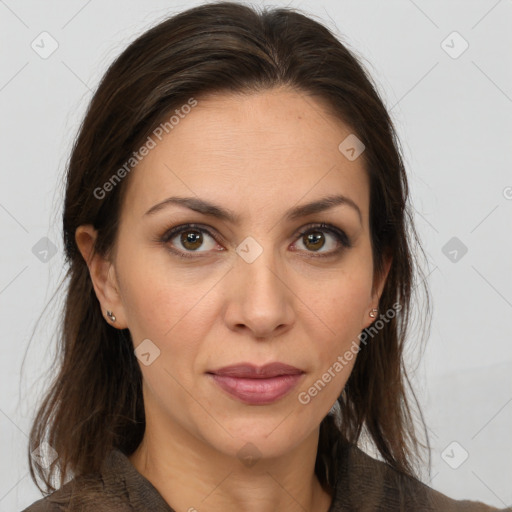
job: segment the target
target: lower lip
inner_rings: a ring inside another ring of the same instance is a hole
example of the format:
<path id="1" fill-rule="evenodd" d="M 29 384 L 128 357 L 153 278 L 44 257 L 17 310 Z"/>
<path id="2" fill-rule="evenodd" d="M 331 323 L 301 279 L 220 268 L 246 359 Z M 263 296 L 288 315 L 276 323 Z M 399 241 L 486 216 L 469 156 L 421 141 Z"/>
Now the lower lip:
<path id="1" fill-rule="evenodd" d="M 284 375 L 263 379 L 238 378 L 225 376 L 214 374 L 209 374 L 213 379 L 225 392 L 246 404 L 263 405 L 273 403 L 291 391 L 298 383 L 304 373 L 291 375 Z"/>

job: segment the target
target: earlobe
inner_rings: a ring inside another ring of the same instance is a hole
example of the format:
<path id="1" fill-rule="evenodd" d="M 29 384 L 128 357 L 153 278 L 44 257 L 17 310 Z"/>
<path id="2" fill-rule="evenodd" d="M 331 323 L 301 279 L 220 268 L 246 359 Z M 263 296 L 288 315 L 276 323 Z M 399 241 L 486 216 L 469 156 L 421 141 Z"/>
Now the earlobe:
<path id="1" fill-rule="evenodd" d="M 94 252 L 94 247 L 97 235 L 97 232 L 92 225 L 83 225 L 78 227 L 75 233 L 75 240 L 84 260 L 87 264 L 97 299 L 100 303 L 102 312 L 105 319 L 112 326 L 114 322 L 111 318 L 115 318 L 115 326 L 121 329 L 126 327 L 124 319 L 123 308 L 119 291 L 115 270 L 113 263 L 102 255 Z M 107 310 L 112 313 L 109 316 Z"/>

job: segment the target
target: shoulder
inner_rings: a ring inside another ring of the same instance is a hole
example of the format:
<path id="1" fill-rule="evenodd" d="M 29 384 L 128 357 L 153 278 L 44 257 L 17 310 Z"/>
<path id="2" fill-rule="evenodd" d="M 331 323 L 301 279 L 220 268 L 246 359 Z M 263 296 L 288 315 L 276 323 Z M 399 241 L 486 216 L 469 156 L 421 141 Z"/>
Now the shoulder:
<path id="1" fill-rule="evenodd" d="M 129 512 L 150 510 L 154 512 L 174 512 L 172 508 L 167 504 L 154 486 L 138 472 L 124 453 L 117 449 L 113 449 L 105 458 L 99 472 L 76 477 L 51 494 L 37 501 L 22 512 Z"/>
<path id="2" fill-rule="evenodd" d="M 150 505 L 150 509 L 156 512 L 173 512 L 149 481 L 139 474 L 124 453 L 114 448 L 106 458 L 99 473 L 78 476 L 73 479 L 51 494 L 35 502 L 21 512 L 113 512 L 121 512 L 139 510 L 147 510 L 146 505 Z"/>
<path id="3" fill-rule="evenodd" d="M 105 483 L 101 474 L 84 477 L 79 477 L 72 480 L 51 494 L 35 502 L 21 512 L 86 512 L 90 511 L 98 512 L 117 511 L 121 512 L 133 510 L 126 498 L 122 498 L 127 495 L 121 491 L 115 492 L 110 488 L 105 488 Z"/>
<path id="4" fill-rule="evenodd" d="M 417 479 L 399 472 L 385 462 L 373 458 L 354 445 L 345 445 L 341 448 L 340 460 L 335 495 L 335 506 L 333 512 L 350 509 L 390 511 L 407 511 L 480 512 L 490 512 L 500 510 L 479 502 L 464 500 L 455 500 L 431 488 Z M 508 508 L 503 510 L 512 511 Z"/>

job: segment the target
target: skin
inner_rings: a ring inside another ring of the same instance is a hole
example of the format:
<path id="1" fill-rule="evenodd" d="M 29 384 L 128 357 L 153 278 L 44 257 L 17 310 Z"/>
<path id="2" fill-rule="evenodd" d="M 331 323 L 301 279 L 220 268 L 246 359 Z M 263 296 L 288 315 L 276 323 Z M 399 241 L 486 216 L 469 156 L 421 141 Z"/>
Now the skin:
<path id="1" fill-rule="evenodd" d="M 198 104 L 130 173 L 115 250 L 109 260 L 91 252 L 96 233 L 90 224 L 78 227 L 75 238 L 89 269 L 102 311 L 112 310 L 116 317 L 115 328 L 129 328 L 135 347 L 148 338 L 160 349 L 160 354 L 149 366 L 141 365 L 147 426 L 143 442 L 129 459 L 176 511 L 328 511 L 333 497 L 321 487 L 314 473 L 320 423 L 341 393 L 355 362 L 355 357 L 306 406 L 298 401 L 298 394 L 309 389 L 373 320 L 368 313 L 377 306 L 391 262 L 387 261 L 383 276 L 374 276 L 369 227 L 369 184 L 362 157 L 350 162 L 337 147 L 351 131 L 345 124 L 328 114 L 327 107 L 317 99 L 283 88 L 244 95 L 225 94 L 198 99 Z M 279 360 L 305 371 L 299 386 L 278 401 L 267 405 L 249 405 L 230 397 L 205 372 L 242 361 L 260 365 Z M 241 216 L 238 225 L 175 205 L 169 206 L 150 216 L 144 212 L 170 196 L 195 196 L 215 203 Z M 291 221 L 283 219 L 287 209 L 334 194 L 343 194 L 358 204 L 362 219 L 352 207 L 343 205 Z M 166 243 L 154 241 L 168 229 L 190 222 L 201 224 L 219 239 L 203 233 L 202 242 L 182 244 L 179 233 Z M 327 222 L 346 232 L 353 246 L 345 249 L 330 232 L 310 228 L 321 240 L 313 243 L 299 233 L 314 223 Z M 248 235 L 255 239 L 264 251 L 250 264 L 235 251 Z M 249 468 L 236 454 L 248 442 L 257 448 L 257 462 Z M 169 251 L 170 246 L 196 257 L 185 259 Z"/>

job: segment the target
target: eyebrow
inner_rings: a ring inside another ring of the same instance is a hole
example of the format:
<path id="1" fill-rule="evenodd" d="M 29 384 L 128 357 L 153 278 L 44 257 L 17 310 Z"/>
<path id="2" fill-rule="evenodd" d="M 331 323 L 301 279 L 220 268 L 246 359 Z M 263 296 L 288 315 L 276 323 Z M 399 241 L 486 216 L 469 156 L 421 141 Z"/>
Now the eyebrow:
<path id="1" fill-rule="evenodd" d="M 236 224 L 240 222 L 240 216 L 231 211 L 220 206 L 202 199 L 195 197 L 170 197 L 151 207 L 144 215 L 152 215 L 171 205 L 180 205 L 202 214 L 213 217 Z M 345 205 L 350 207 L 357 212 L 360 221 L 362 224 L 362 214 L 358 205 L 351 199 L 343 195 L 331 195 L 314 201 L 294 207 L 286 212 L 285 217 L 286 220 L 293 220 L 330 209 L 339 205 Z"/>

